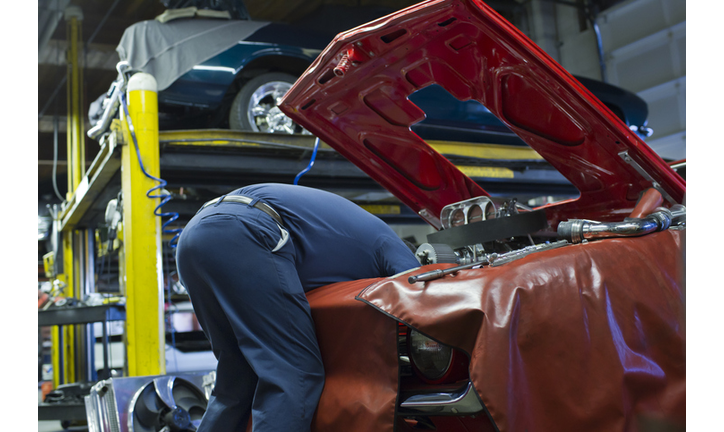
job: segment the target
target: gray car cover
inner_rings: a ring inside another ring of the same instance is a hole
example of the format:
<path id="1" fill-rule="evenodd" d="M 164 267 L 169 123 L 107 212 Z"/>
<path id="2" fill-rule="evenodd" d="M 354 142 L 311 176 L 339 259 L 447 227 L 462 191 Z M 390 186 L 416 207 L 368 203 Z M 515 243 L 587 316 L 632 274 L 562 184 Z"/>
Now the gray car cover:
<path id="1" fill-rule="evenodd" d="M 197 65 L 217 55 L 238 43 L 269 23 L 265 22 L 192 18 L 175 20 L 165 23 L 161 23 L 155 20 L 142 21 L 127 28 L 124 33 L 117 49 L 121 61 L 128 61 L 133 70 L 149 73 L 155 77 L 159 91 L 166 89 L 177 79 Z"/>

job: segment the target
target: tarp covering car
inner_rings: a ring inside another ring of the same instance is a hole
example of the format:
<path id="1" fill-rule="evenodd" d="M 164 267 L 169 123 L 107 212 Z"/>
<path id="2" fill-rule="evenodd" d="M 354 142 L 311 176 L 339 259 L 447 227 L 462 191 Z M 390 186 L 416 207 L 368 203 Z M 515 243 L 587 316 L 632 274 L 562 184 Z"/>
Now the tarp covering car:
<path id="1" fill-rule="evenodd" d="M 269 23 L 260 21 L 185 18 L 162 23 L 156 20 L 149 20 L 136 23 L 125 30 L 117 49 L 121 61 L 127 61 L 133 70 L 149 73 L 156 79 L 159 91 L 166 89 L 177 79 L 197 65 L 213 57 L 238 43 Z"/>
<path id="2" fill-rule="evenodd" d="M 393 432 L 398 389 L 397 322 L 356 300 L 355 296 L 363 289 L 378 280 L 369 279 L 334 284 L 310 291 L 307 295 L 311 307 L 325 370 L 325 386 L 312 425 L 312 430 L 316 432 L 360 431 Z"/>
<path id="3" fill-rule="evenodd" d="M 539 253 L 499 267 L 460 271 L 456 276 L 429 282 L 407 283 L 408 274 L 391 280 L 383 280 L 367 288 L 359 295 L 360 299 L 440 342 L 462 349 L 471 356 L 470 377 L 490 416 L 500 431 L 637 431 L 639 424 L 663 419 L 671 424 L 682 425 L 685 418 L 685 333 L 681 259 L 683 246 L 681 232 L 668 231 L 634 239 L 619 239 L 587 243 Z M 434 269 L 428 265 L 416 273 Z"/>

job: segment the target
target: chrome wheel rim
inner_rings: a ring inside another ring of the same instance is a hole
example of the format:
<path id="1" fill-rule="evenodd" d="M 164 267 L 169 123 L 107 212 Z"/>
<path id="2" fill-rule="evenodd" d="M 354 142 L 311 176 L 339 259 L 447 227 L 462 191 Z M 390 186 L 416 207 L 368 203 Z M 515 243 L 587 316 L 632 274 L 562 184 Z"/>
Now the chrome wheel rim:
<path id="1" fill-rule="evenodd" d="M 298 133 L 311 134 L 294 122 L 279 109 L 279 105 L 283 97 L 293 84 L 283 81 L 272 81 L 264 84 L 259 87 L 252 93 L 247 110 L 247 116 L 252 129 L 257 132 L 293 134 Z"/>

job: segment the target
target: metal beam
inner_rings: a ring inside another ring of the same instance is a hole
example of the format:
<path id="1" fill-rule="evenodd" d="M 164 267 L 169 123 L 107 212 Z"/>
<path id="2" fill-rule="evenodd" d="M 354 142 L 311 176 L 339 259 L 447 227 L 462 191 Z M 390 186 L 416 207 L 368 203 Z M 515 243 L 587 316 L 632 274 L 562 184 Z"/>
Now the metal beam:
<path id="1" fill-rule="evenodd" d="M 51 38 L 56 29 L 58 24 L 63 17 L 63 12 L 70 2 L 70 0 L 44 0 L 38 4 L 38 27 L 39 31 L 38 40 L 38 46 L 39 52 L 43 49 Z"/>
<path id="2" fill-rule="evenodd" d="M 87 44 L 83 53 L 83 65 L 85 69 L 111 70 L 115 71 L 115 66 L 120 60 L 115 45 L 94 43 Z M 68 41 L 52 40 L 43 48 L 38 52 L 38 65 L 64 66 L 66 63 L 66 53 L 69 48 Z"/>
<path id="3" fill-rule="evenodd" d="M 38 119 L 38 133 L 54 133 L 54 116 L 49 115 L 45 115 Z M 67 116 L 63 115 L 64 116 L 58 116 L 58 132 L 67 132 L 67 124 L 68 120 Z"/>

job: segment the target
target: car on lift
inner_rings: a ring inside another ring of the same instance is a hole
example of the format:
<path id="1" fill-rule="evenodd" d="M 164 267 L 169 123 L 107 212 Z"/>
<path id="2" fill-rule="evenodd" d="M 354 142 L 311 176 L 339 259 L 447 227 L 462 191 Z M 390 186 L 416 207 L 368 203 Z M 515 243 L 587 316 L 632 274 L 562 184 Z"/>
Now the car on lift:
<path id="1" fill-rule="evenodd" d="M 416 251 L 421 267 L 392 277 L 335 283 L 307 293 L 327 378 L 312 425 L 312 431 L 551 431 L 659 430 L 685 424 L 686 384 L 683 261 L 686 229 L 685 181 L 635 134 L 625 122 L 512 25 L 478 0 L 429 0 L 338 35 L 283 97 L 278 107 L 294 121 L 330 145 L 402 201 L 436 230 Z M 478 101 L 576 187 L 579 196 L 535 208 L 484 189 L 412 130 L 426 115 L 408 96 L 436 84 L 460 101 Z M 147 431 L 171 427 L 169 417 L 189 419 L 188 426 L 174 430 L 194 430 L 203 406 L 202 387 L 208 389 L 214 376 L 203 376 L 189 407 L 196 417 L 182 416 L 183 406 L 167 394 L 176 378 L 145 379 L 148 398 L 134 397 L 130 408 L 116 416 L 102 399 L 113 396 L 108 383 L 97 384 L 86 405 L 102 408 L 100 415 L 125 419 L 145 417 Z"/>
<path id="2" fill-rule="evenodd" d="M 333 36 L 305 26 L 240 19 L 201 18 L 192 9 L 170 10 L 166 17 L 137 23 L 127 28 L 117 48 L 125 73 L 140 71 L 154 75 L 158 84 L 159 120 L 161 129 L 229 128 L 235 130 L 274 133 L 308 133 L 279 110 L 279 101 L 297 79 L 314 61 Z M 414 132 L 429 140 L 520 145 L 525 144 L 484 106 L 476 101 L 460 101 L 440 86 L 432 85 L 410 95 L 410 100 L 425 111 L 426 118 L 412 126 Z M 648 111 L 646 103 L 635 94 L 612 85 L 584 77 L 577 77 L 579 81 L 598 97 L 613 112 L 632 129 L 645 137 L 653 132 L 646 126 Z M 117 107 L 111 101 L 114 89 L 121 86 L 121 76 L 105 94 L 92 104 L 89 114 L 93 127 L 88 135 L 95 139 L 106 131 L 113 113 L 103 112 Z"/>

